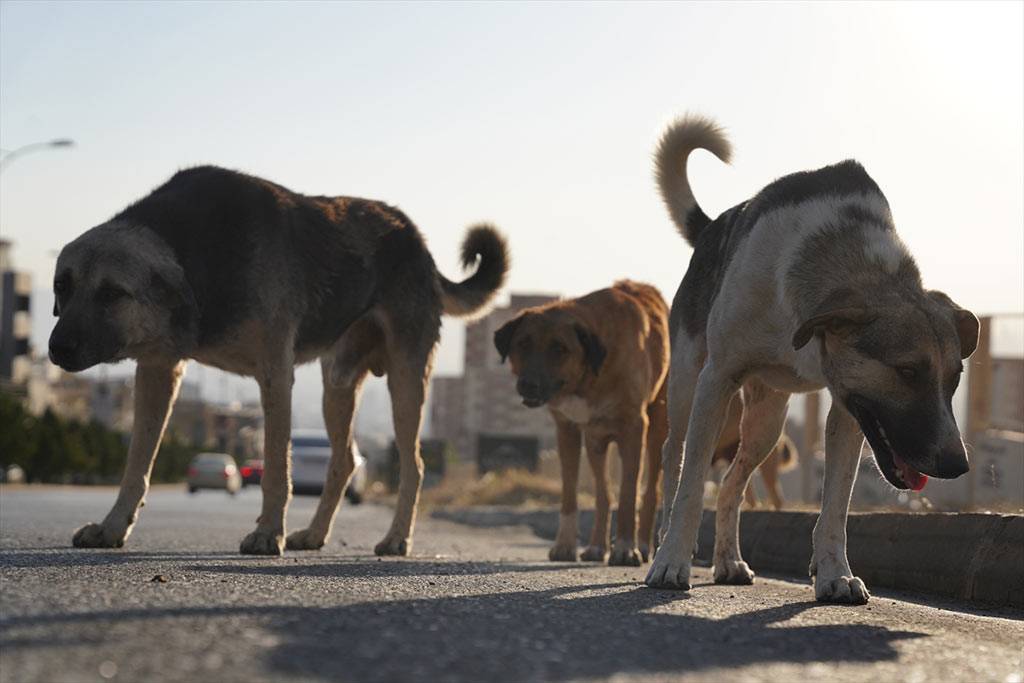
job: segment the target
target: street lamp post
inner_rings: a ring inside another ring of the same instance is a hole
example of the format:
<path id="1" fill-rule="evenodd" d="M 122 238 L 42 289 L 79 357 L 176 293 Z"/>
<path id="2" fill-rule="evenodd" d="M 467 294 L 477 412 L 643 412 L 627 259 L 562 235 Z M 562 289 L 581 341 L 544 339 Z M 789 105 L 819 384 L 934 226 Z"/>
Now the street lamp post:
<path id="1" fill-rule="evenodd" d="M 28 144 L 13 150 L 5 154 L 0 161 L 0 173 L 16 158 L 36 150 L 50 148 L 65 148 L 74 146 L 74 140 L 66 138 L 60 138 L 52 140 Z"/>

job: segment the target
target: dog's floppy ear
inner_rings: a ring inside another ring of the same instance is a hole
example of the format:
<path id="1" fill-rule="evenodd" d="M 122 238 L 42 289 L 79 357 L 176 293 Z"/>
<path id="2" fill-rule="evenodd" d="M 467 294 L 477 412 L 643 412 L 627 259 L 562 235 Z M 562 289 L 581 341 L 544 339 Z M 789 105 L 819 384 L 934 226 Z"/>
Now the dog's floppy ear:
<path id="1" fill-rule="evenodd" d="M 573 326 L 577 336 L 584 350 L 586 363 L 595 374 L 598 373 L 607 354 L 607 350 L 598 337 L 583 326 L 577 323 Z"/>
<path id="2" fill-rule="evenodd" d="M 949 309 L 953 317 L 955 326 L 960 343 L 962 360 L 970 357 L 977 348 L 980 332 L 980 323 L 978 319 L 971 311 L 961 308 L 944 293 L 937 290 L 931 290 L 927 292 L 928 296 L 941 305 Z"/>
<path id="3" fill-rule="evenodd" d="M 149 286 L 152 300 L 170 313 L 169 321 L 172 344 L 176 350 L 184 355 L 194 349 L 198 342 L 199 310 L 193 291 L 185 277 L 183 269 L 176 263 L 169 267 L 163 267 L 152 271 Z"/>
<path id="4" fill-rule="evenodd" d="M 839 290 L 828 296 L 809 318 L 800 324 L 792 339 L 792 344 L 795 350 L 801 349 L 815 336 L 828 332 L 839 333 L 845 330 L 865 325 L 877 317 L 866 303 L 861 295 L 851 290 Z"/>
<path id="5" fill-rule="evenodd" d="M 505 324 L 494 333 L 493 339 L 494 345 L 500 355 L 503 364 L 508 356 L 510 351 L 512 339 L 525 314 L 520 314 Z"/>

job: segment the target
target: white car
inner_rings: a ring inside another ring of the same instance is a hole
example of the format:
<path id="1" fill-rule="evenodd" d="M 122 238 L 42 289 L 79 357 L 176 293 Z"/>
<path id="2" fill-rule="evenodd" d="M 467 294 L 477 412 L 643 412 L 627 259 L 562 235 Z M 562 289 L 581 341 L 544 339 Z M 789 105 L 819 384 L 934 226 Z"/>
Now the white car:
<path id="1" fill-rule="evenodd" d="M 292 477 L 294 493 L 318 495 L 322 492 L 326 478 L 331 454 L 330 440 L 326 432 L 321 430 L 304 430 L 292 431 Z M 355 468 L 345 494 L 351 503 L 358 504 L 362 501 L 367 479 L 366 459 L 360 454 L 357 443 L 353 440 L 352 447 L 355 463 Z"/>
<path id="2" fill-rule="evenodd" d="M 187 489 L 189 493 L 195 493 L 201 489 L 216 489 L 225 490 L 233 496 L 242 487 L 242 479 L 234 460 L 230 455 L 222 453 L 199 453 L 193 458 L 188 467 L 187 474 Z"/>

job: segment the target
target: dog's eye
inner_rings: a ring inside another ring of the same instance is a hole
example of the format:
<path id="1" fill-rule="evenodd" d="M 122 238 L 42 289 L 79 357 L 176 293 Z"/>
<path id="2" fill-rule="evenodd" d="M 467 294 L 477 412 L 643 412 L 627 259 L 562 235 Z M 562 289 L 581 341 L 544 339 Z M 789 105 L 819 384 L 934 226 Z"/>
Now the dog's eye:
<path id="1" fill-rule="evenodd" d="M 902 366 L 897 368 L 896 368 L 901 377 L 908 381 L 913 381 L 919 376 L 919 372 L 917 368 L 912 366 Z"/>
<path id="2" fill-rule="evenodd" d="M 64 279 L 54 280 L 53 287 L 54 294 L 58 296 L 62 296 L 68 293 L 70 289 L 69 283 Z"/>
<path id="3" fill-rule="evenodd" d="M 551 352 L 554 356 L 559 357 L 564 356 L 568 351 L 566 346 L 560 342 L 556 341 L 557 342 L 553 342 L 550 348 Z"/>
<path id="4" fill-rule="evenodd" d="M 97 291 L 96 298 L 102 303 L 112 303 L 130 295 L 126 290 L 116 285 L 110 284 L 103 284 Z"/>

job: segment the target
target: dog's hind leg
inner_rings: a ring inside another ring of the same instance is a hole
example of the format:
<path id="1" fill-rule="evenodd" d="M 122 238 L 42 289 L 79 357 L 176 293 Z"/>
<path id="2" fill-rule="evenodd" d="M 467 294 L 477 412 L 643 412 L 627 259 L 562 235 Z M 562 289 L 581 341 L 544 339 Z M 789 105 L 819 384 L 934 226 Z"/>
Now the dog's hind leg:
<path id="1" fill-rule="evenodd" d="M 288 534 L 286 545 L 287 549 L 302 550 L 315 550 L 321 548 L 329 537 L 342 495 L 350 480 L 355 464 L 352 448 L 352 427 L 361 387 L 368 371 L 363 365 L 340 376 L 336 385 L 332 379 L 332 370 L 335 359 L 325 357 L 321 362 L 324 392 L 322 401 L 325 424 L 331 444 L 331 456 L 326 479 L 317 509 L 308 528 Z"/>
<path id="2" fill-rule="evenodd" d="M 424 466 L 420 451 L 419 435 L 427 383 L 429 378 L 431 350 L 425 356 L 417 358 L 413 351 L 389 351 L 388 384 L 391 397 L 396 446 L 399 453 L 400 476 L 397 507 L 392 524 L 384 539 L 375 546 L 375 554 L 406 556 L 411 552 L 417 505 L 424 473 Z"/>
<path id="3" fill-rule="evenodd" d="M 715 583 L 751 584 L 755 575 L 741 556 L 739 542 L 739 519 L 741 498 L 752 486 L 751 475 L 772 451 L 779 438 L 786 418 L 789 394 L 774 390 L 757 380 L 750 380 L 743 387 L 743 411 L 741 421 L 741 441 L 736 455 L 723 480 L 717 501 L 715 548 L 713 558 Z"/>
<path id="4" fill-rule="evenodd" d="M 185 368 L 185 362 L 169 363 L 140 362 L 136 367 L 134 393 L 134 418 L 127 462 L 116 502 L 102 523 L 91 523 L 77 530 L 72 540 L 74 547 L 121 547 L 131 531 L 148 490 L 150 474 Z"/>
<path id="5" fill-rule="evenodd" d="M 649 422 L 646 449 L 646 484 L 639 517 L 638 546 L 643 563 L 648 561 L 654 548 L 654 534 L 655 518 L 658 508 L 659 485 L 662 472 L 662 454 L 667 432 L 667 420 L 666 385 L 663 385 L 657 399 L 648 408 L 648 418 Z"/>
<path id="6" fill-rule="evenodd" d="M 604 562 L 608 555 L 610 531 L 610 497 L 607 467 L 607 454 L 610 443 L 608 437 L 600 437 L 584 433 L 587 454 L 594 480 L 596 497 L 594 520 L 588 545 L 581 554 L 581 561 Z"/>
<path id="7" fill-rule="evenodd" d="M 658 550 L 646 579 L 648 585 L 656 587 L 674 587 L 688 590 L 691 564 L 701 518 L 704 484 L 715 447 L 726 421 L 730 401 L 738 388 L 733 373 L 724 369 L 720 370 L 714 362 L 709 362 L 700 373 L 688 426 L 688 437 L 685 443 L 685 454 L 679 486 L 672 507 L 662 547 Z"/>
<path id="8" fill-rule="evenodd" d="M 667 410 L 668 430 L 662 452 L 662 511 L 658 541 L 663 543 L 672 507 L 680 481 L 684 445 L 696 386 L 706 354 L 706 341 L 705 337 L 691 338 L 680 336 L 673 345 L 669 374 L 667 380 Z"/>
<path id="9" fill-rule="evenodd" d="M 294 333 L 276 334 L 273 348 L 268 349 L 257 375 L 264 414 L 264 471 L 261 482 L 262 494 L 262 507 L 256 529 L 245 537 L 240 544 L 240 552 L 244 554 L 267 555 L 282 555 L 284 547 L 285 521 L 286 510 L 291 496 L 290 452 L 292 390 L 294 378 Z"/>
<path id="10" fill-rule="evenodd" d="M 842 405 L 834 401 L 826 422 L 826 459 L 822 509 L 813 533 L 813 553 L 809 571 L 814 581 L 816 599 L 820 601 L 859 604 L 865 604 L 870 596 L 862 580 L 854 576 L 848 562 L 846 550 L 846 525 L 850 499 L 860 460 L 863 436 L 855 419 Z"/>
<path id="11" fill-rule="evenodd" d="M 743 493 L 743 501 L 746 509 L 756 509 L 758 504 L 758 500 L 753 481 L 749 481 Z"/>
<path id="12" fill-rule="evenodd" d="M 784 504 L 784 499 L 778 473 L 780 467 L 781 451 L 785 447 L 780 441 L 773 449 L 759 471 L 773 509 L 776 511 L 780 511 Z"/>

